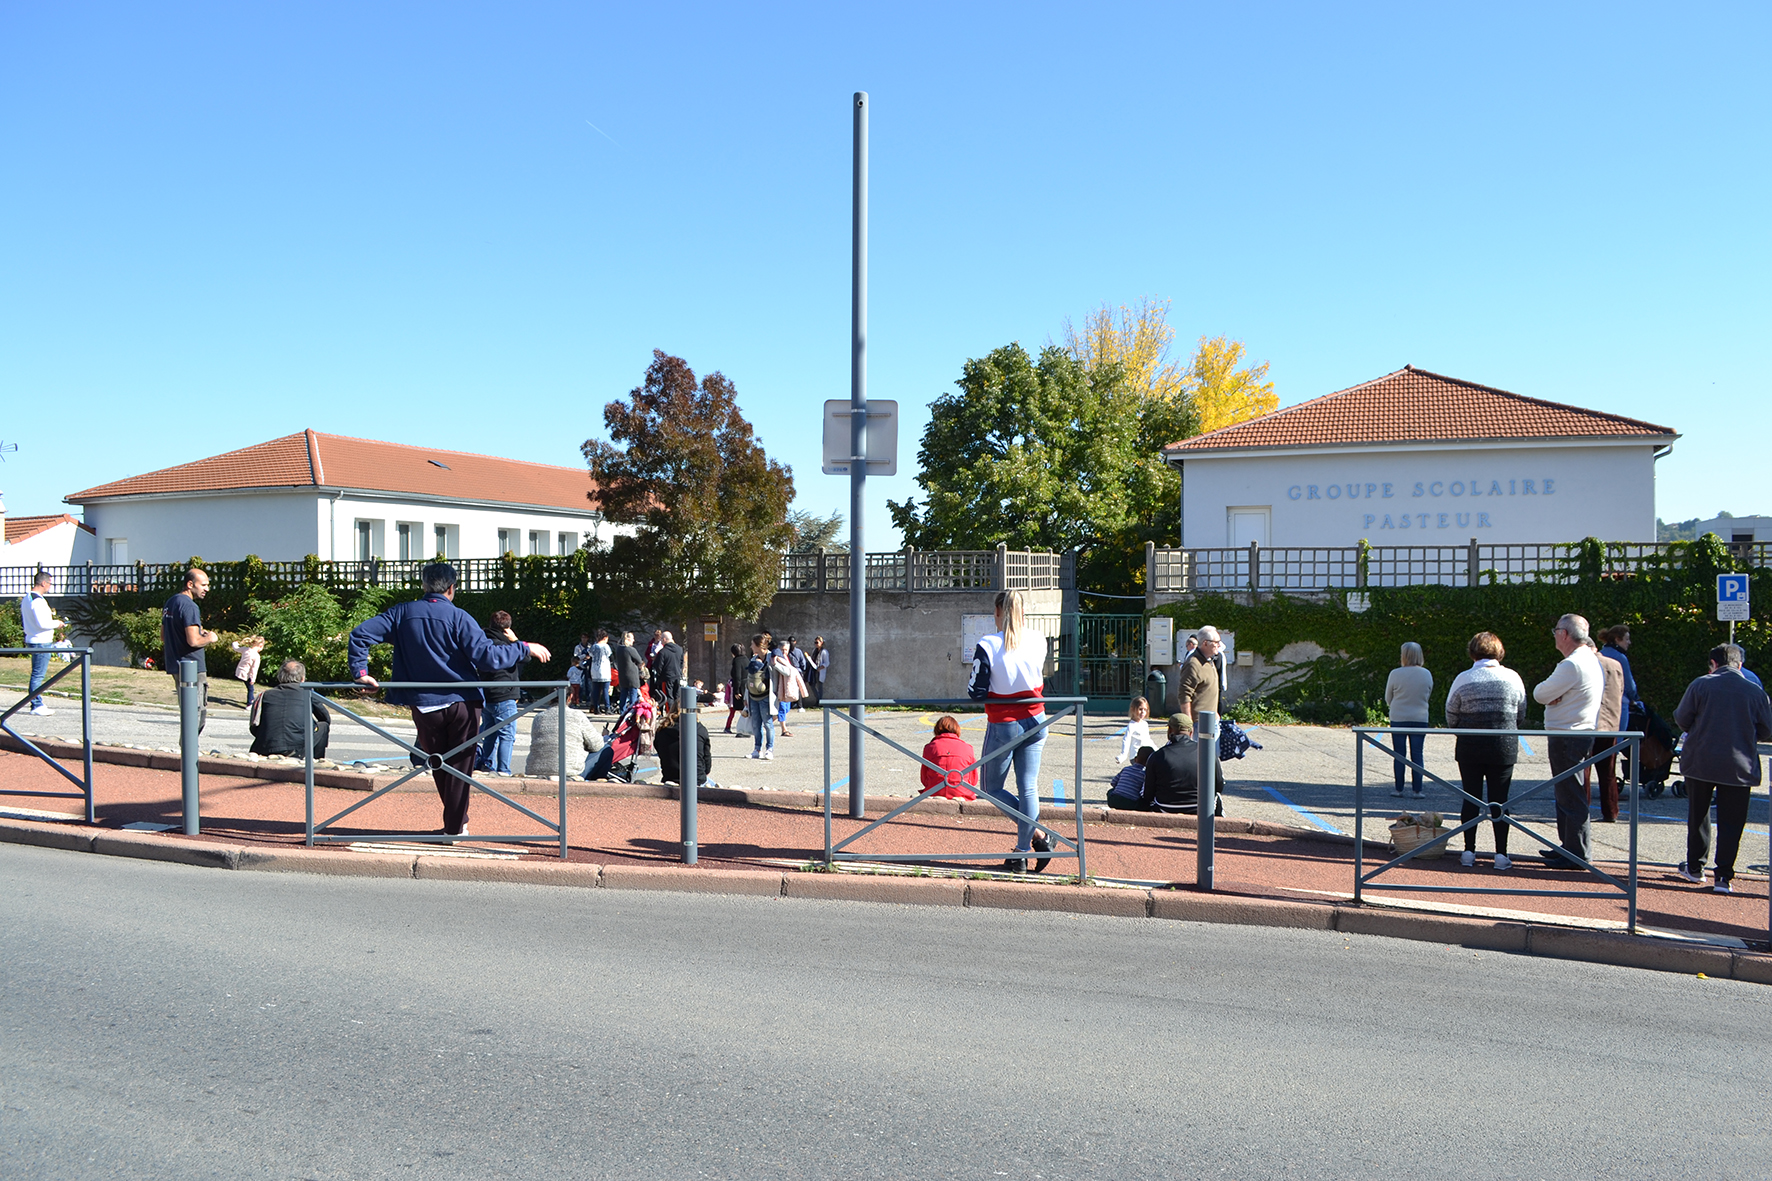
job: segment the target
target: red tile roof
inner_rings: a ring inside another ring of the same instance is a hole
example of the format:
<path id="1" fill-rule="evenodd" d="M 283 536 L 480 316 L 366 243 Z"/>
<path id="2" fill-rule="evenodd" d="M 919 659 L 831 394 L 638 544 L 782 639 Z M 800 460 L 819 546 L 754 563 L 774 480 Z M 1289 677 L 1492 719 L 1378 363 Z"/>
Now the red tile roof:
<path id="1" fill-rule="evenodd" d="M 5 521 L 5 540 L 7 544 L 17 544 L 65 522 L 91 533 L 95 531 L 69 514 L 51 515 L 8 517 Z"/>
<path id="2" fill-rule="evenodd" d="M 308 430 L 228 453 L 104 484 L 65 496 L 66 502 L 79 504 L 116 497 L 188 492 L 300 487 L 337 488 L 589 511 L 592 483 L 587 470 L 333 435 Z"/>
<path id="3" fill-rule="evenodd" d="M 1184 458 L 1190 453 L 1226 449 L 1295 447 L 1345 444 L 1510 439 L 1636 437 L 1645 442 L 1671 442 L 1679 436 L 1672 429 L 1621 416 L 1536 399 L 1406 366 L 1384 377 L 1164 447 L 1165 455 Z"/>

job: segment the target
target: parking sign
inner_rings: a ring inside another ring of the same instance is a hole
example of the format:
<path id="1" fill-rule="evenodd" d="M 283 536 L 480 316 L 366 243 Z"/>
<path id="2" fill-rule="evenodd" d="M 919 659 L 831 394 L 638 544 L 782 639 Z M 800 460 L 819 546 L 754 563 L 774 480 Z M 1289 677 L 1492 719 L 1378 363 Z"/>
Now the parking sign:
<path id="1" fill-rule="evenodd" d="M 1718 621 L 1743 622 L 1750 619 L 1749 575 L 1745 574 L 1718 574 L 1717 579 L 1717 617 Z"/>

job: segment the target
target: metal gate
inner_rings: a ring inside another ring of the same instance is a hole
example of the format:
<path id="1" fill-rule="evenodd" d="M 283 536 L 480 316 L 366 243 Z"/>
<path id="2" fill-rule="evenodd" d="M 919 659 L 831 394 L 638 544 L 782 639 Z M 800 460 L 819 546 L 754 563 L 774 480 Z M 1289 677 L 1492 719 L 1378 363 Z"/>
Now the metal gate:
<path id="1" fill-rule="evenodd" d="M 1059 641 L 1056 670 L 1045 686 L 1048 694 L 1088 698 L 1088 713 L 1125 715 L 1132 697 L 1142 693 L 1145 668 L 1143 614 L 1110 614 L 1076 613 L 1066 616 Z"/>

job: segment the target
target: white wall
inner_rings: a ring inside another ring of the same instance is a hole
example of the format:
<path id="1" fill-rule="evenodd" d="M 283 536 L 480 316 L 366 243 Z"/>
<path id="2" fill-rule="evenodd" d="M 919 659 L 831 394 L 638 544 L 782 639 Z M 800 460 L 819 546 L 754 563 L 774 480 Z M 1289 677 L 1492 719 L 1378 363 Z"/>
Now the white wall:
<path id="1" fill-rule="evenodd" d="M 450 556 L 467 559 L 499 557 L 502 553 L 498 544 L 498 529 L 514 529 L 517 543 L 513 551 L 519 556 L 531 555 L 530 532 L 539 529 L 547 534 L 546 554 L 559 554 L 559 533 L 570 533 L 582 547 L 585 535 L 595 529 L 606 546 L 614 531 L 607 523 L 595 523 L 587 516 L 385 499 L 357 499 L 346 495 L 333 508 L 331 496 L 322 496 L 318 502 L 321 545 L 330 547 L 316 551 L 321 558 L 354 559 L 358 557 L 357 520 L 382 521 L 383 550 L 377 557 L 398 558 L 397 525 L 400 521 L 418 524 L 426 546 L 414 557 L 427 559 L 435 554 L 434 531 L 437 524 L 456 526 L 460 552 Z"/>
<path id="2" fill-rule="evenodd" d="M 268 561 L 297 561 L 315 550 L 317 539 L 313 491 L 295 491 L 97 503 L 87 506 L 84 519 L 95 530 L 99 563 L 107 562 L 106 541 L 115 538 L 128 539 L 128 560 L 155 563 L 177 562 L 194 555 L 213 560 L 238 560 L 251 552 Z"/>
<path id="3" fill-rule="evenodd" d="M 1243 509 L 1241 524 L 1247 533 L 1249 508 L 1268 508 L 1268 544 L 1273 546 L 1352 545 L 1365 538 L 1373 544 L 1458 544 L 1475 537 L 1481 543 L 1574 541 L 1590 535 L 1609 541 L 1655 541 L 1653 447 L 1643 445 L 1473 446 L 1414 450 L 1376 448 L 1357 452 L 1188 458 L 1184 467 L 1183 544 L 1189 548 L 1231 545 L 1231 509 Z"/>
<path id="4" fill-rule="evenodd" d="M 128 538 L 128 561 L 176 562 L 194 555 L 217 561 L 238 560 L 252 553 L 267 561 L 298 561 L 311 553 L 322 559 L 353 560 L 358 556 L 358 520 L 375 522 L 372 533 L 379 558 L 398 558 L 397 523 L 412 522 L 423 544 L 413 556 L 427 559 L 435 553 L 434 528 L 438 523 L 456 527 L 459 558 L 498 557 L 497 530 L 503 527 L 517 530 L 520 557 L 530 554 L 530 530 L 547 531 L 547 554 L 559 554 L 559 534 L 564 531 L 580 541 L 594 527 L 590 517 L 385 498 L 338 497 L 313 490 L 301 490 L 93 503 L 85 512 L 96 533 L 94 561 L 105 562 L 107 538 Z M 606 545 L 614 531 L 607 523 L 594 526 Z"/>

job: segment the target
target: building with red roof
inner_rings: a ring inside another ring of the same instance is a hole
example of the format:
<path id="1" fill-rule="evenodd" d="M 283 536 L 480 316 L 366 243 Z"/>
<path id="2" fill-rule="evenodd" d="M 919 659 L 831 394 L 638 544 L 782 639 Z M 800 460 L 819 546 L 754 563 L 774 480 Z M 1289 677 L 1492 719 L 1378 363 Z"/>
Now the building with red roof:
<path id="1" fill-rule="evenodd" d="M 1655 463 L 1680 437 L 1673 429 L 1618 415 L 1537 399 L 1407 366 L 1381 378 L 1167 446 L 1162 455 L 1183 474 L 1181 546 L 1349 546 L 1363 539 L 1379 544 L 1565 542 L 1593 535 L 1607 541 L 1655 541 Z"/>
<path id="2" fill-rule="evenodd" d="M 8 517 L 5 513 L 4 504 L 0 503 L 0 532 L 4 534 L 0 547 L 0 568 L 21 567 L 58 567 L 81 564 L 95 559 L 96 549 L 93 531 L 69 514 Z"/>
<path id="3" fill-rule="evenodd" d="M 588 498 L 594 487 L 587 470 L 320 433 L 310 429 L 235 451 L 125 478 L 70 494 L 64 501 L 82 506 L 103 563 L 174 562 L 193 556 L 233 561 L 252 553 L 268 561 L 295 561 L 311 554 L 328 560 L 470 558 L 573 552 L 594 535 L 607 543 L 610 529 Z"/>

